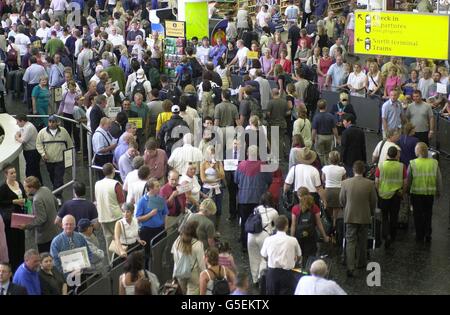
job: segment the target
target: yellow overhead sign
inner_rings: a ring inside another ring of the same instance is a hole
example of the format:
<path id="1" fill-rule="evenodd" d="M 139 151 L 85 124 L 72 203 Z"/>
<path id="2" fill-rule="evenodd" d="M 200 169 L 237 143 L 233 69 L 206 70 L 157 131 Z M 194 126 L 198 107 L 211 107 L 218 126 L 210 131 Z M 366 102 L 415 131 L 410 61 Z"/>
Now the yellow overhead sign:
<path id="1" fill-rule="evenodd" d="M 355 53 L 362 54 L 396 56 L 447 60 L 449 57 L 449 15 L 438 15 L 392 12 L 383 12 L 365 11 L 357 10 L 355 13 Z"/>
<path id="2" fill-rule="evenodd" d="M 165 23 L 165 36 L 167 37 L 184 38 L 185 36 L 185 22 L 179 21 L 172 21 L 166 20 Z"/>

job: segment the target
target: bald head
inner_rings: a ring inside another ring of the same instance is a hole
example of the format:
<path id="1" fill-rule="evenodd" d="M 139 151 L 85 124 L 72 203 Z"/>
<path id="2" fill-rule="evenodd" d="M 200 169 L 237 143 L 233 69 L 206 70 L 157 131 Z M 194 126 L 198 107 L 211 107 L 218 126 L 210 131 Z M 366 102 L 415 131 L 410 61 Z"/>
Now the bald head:
<path id="1" fill-rule="evenodd" d="M 65 215 L 62 221 L 62 224 L 65 235 L 72 235 L 75 229 L 75 227 L 76 221 L 74 216 L 70 215 Z"/>
<path id="2" fill-rule="evenodd" d="M 310 273 L 313 275 L 319 277 L 324 277 L 326 276 L 328 272 L 328 268 L 324 260 L 320 259 L 315 261 L 314 261 L 312 265 L 311 264 Z"/>

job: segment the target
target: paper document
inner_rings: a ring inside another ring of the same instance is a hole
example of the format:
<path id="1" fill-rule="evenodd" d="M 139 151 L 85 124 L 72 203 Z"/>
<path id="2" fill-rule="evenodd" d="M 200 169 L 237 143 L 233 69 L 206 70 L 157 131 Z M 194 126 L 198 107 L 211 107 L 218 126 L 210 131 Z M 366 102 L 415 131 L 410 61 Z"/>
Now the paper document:
<path id="1" fill-rule="evenodd" d="M 224 162 L 224 170 L 227 171 L 236 171 L 238 166 L 239 160 L 237 159 L 225 159 Z"/>
<path id="2" fill-rule="evenodd" d="M 62 268 L 64 273 L 72 272 L 72 271 L 85 269 L 91 267 L 91 266 L 86 246 L 75 249 L 61 252 L 59 254 L 61 261 Z"/>
<path id="3" fill-rule="evenodd" d="M 446 85 L 441 83 L 437 83 L 437 93 L 443 94 L 447 94 L 447 87 Z"/>

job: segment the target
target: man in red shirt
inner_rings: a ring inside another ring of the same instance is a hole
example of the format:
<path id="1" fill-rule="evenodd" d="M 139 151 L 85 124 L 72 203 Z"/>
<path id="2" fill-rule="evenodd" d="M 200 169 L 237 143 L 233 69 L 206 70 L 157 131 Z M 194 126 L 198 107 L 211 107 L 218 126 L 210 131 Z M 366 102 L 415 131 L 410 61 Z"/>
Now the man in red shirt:
<path id="1" fill-rule="evenodd" d="M 186 202 L 186 197 L 184 193 L 180 194 L 177 189 L 178 184 L 179 180 L 179 173 L 175 170 L 171 170 L 168 175 L 168 182 L 161 188 L 160 192 L 160 196 L 166 200 L 169 212 L 166 221 L 166 229 L 172 225 L 176 222 L 180 214 L 182 214 L 185 212 Z"/>

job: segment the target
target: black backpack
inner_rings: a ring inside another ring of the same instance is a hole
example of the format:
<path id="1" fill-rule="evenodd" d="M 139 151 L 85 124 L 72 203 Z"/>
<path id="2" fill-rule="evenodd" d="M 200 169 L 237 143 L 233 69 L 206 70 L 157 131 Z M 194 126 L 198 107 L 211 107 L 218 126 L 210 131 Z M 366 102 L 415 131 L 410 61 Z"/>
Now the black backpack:
<path id="1" fill-rule="evenodd" d="M 164 137 L 164 149 L 169 157 L 170 155 L 173 147 L 178 141 L 182 141 L 182 139 L 184 135 L 183 131 L 186 131 L 186 128 L 189 128 L 186 122 L 182 119 L 178 119 L 175 121 L 171 120 L 170 120 L 166 123 L 170 123 Z M 172 138 L 172 133 L 176 134 L 176 136 Z"/>
<path id="2" fill-rule="evenodd" d="M 141 81 L 137 81 L 136 79 L 136 84 L 133 89 L 132 94 L 132 102 L 134 99 L 135 94 L 139 93 L 143 96 L 143 100 L 144 102 L 146 101 L 146 97 L 147 95 L 146 91 L 144 87 L 145 80 Z"/>
<path id="3" fill-rule="evenodd" d="M 178 79 L 179 85 L 184 88 L 187 85 L 192 83 L 192 71 L 190 68 L 189 64 L 184 64 L 186 65 L 180 65 L 182 66 L 181 73 Z"/>
<path id="4" fill-rule="evenodd" d="M 311 210 L 311 209 L 303 213 L 300 209 L 300 214 L 298 217 L 297 222 L 297 226 L 295 231 L 295 235 L 298 240 L 303 239 L 309 239 L 313 237 L 315 237 L 316 230 L 315 229 L 316 226 L 315 221 L 315 217 Z"/>
<path id="5" fill-rule="evenodd" d="M 192 69 L 192 76 L 193 78 L 197 78 L 201 77 L 203 73 L 203 69 L 199 62 L 198 62 L 197 58 L 193 57 L 194 58 L 188 58 L 188 63 L 191 67 Z"/>
<path id="6" fill-rule="evenodd" d="M 317 84 L 311 81 L 309 81 L 309 83 L 307 87 L 306 88 L 304 95 L 304 102 L 311 118 L 314 113 L 316 109 L 318 100 L 320 99 L 320 92 Z"/>
<path id="7" fill-rule="evenodd" d="M 181 92 L 179 88 L 174 84 L 170 84 L 169 87 L 170 88 L 165 88 L 161 89 L 161 93 L 162 92 L 165 94 L 165 98 L 163 97 L 162 96 L 161 100 L 167 99 L 171 101 L 172 101 L 173 104 L 179 104 L 179 99 L 181 95 Z"/>
<path id="8" fill-rule="evenodd" d="M 245 231 L 246 233 L 257 234 L 263 232 L 262 219 L 261 215 L 257 209 L 256 207 L 251 215 L 250 213 L 250 215 L 245 223 Z"/>
<path id="9" fill-rule="evenodd" d="M 222 102 L 222 88 L 219 86 L 217 86 L 212 88 L 213 93 L 212 95 L 214 104 L 216 105 Z"/>
<path id="10" fill-rule="evenodd" d="M 212 269 L 208 268 L 208 270 L 212 272 L 215 276 L 215 278 L 213 281 L 212 295 L 229 295 L 230 293 L 229 285 L 227 280 L 224 275 L 223 277 L 220 277 L 220 270 L 222 269 L 219 269 L 219 275 L 216 274 Z"/>

